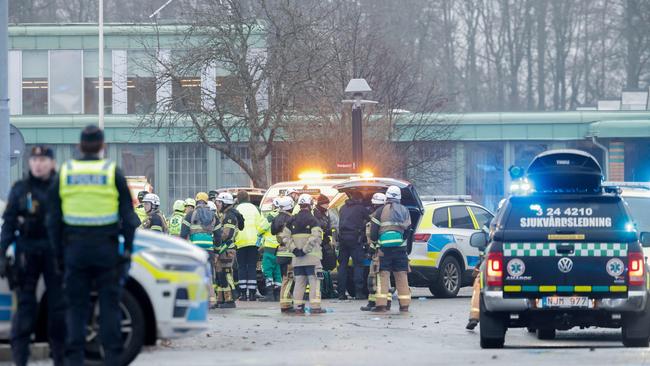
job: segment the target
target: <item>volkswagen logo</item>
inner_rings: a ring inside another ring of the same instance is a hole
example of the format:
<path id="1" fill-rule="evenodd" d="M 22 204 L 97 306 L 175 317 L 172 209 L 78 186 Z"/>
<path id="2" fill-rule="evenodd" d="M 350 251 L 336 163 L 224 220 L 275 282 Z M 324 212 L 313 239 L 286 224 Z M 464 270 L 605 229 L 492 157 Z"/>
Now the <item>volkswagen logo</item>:
<path id="1" fill-rule="evenodd" d="M 571 271 L 573 267 L 573 263 L 571 259 L 567 257 L 563 257 L 565 258 L 561 258 L 558 262 L 558 269 L 563 273 L 567 273 Z"/>

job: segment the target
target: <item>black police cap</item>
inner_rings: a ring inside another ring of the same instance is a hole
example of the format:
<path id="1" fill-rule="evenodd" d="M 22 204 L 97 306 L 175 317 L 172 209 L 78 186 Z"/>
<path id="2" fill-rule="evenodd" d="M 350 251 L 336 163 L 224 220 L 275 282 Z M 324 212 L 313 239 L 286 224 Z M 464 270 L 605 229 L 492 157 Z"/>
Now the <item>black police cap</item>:
<path id="1" fill-rule="evenodd" d="M 30 155 L 30 157 L 47 157 L 53 159 L 54 159 L 54 151 L 50 148 L 48 146 L 42 145 L 38 145 L 33 147 L 32 147 Z"/>

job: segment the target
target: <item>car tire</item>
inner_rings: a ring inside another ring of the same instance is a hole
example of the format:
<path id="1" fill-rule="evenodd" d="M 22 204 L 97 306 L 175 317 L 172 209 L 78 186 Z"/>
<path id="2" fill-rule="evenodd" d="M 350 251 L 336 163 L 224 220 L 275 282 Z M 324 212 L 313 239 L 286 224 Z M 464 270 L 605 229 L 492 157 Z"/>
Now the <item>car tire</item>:
<path id="1" fill-rule="evenodd" d="M 483 297 L 481 294 L 480 305 L 480 321 L 479 325 L 480 329 L 480 347 L 486 349 L 503 348 L 505 340 L 505 335 L 507 328 L 503 317 L 497 313 L 491 313 L 486 311 Z"/>
<path id="2" fill-rule="evenodd" d="M 120 364 L 126 365 L 131 363 L 137 356 L 140 352 L 144 343 L 145 337 L 145 330 L 146 326 L 144 314 L 140 305 L 134 296 L 126 290 L 123 290 L 120 302 L 120 307 L 123 317 L 123 329 L 129 329 L 131 333 L 123 333 L 124 342 L 124 347 L 123 352 L 120 358 Z M 101 346 L 95 345 L 90 353 L 88 347 L 94 346 L 89 343 L 86 344 L 86 365 L 103 365 L 103 358 L 101 355 Z M 93 321 L 97 320 L 93 316 Z"/>
<path id="3" fill-rule="evenodd" d="M 457 259 L 452 256 L 446 256 L 441 263 L 438 270 L 438 275 L 435 281 L 430 287 L 432 294 L 440 298 L 451 298 L 456 297 L 461 287 L 462 276 L 461 267 Z"/>
<path id="4" fill-rule="evenodd" d="M 528 326 L 530 327 L 527 327 L 527 332 L 530 333 L 536 333 L 536 328 L 532 327 Z"/>
<path id="5" fill-rule="evenodd" d="M 648 347 L 650 344 L 650 330 L 648 324 L 650 324 L 650 296 L 646 301 L 646 305 L 644 311 L 627 315 L 623 318 L 622 329 L 622 342 L 625 347 Z"/>
<path id="6" fill-rule="evenodd" d="M 551 340 L 555 339 L 556 333 L 556 329 L 552 328 L 539 328 L 541 329 L 537 329 L 536 334 L 538 339 L 541 340 Z"/>

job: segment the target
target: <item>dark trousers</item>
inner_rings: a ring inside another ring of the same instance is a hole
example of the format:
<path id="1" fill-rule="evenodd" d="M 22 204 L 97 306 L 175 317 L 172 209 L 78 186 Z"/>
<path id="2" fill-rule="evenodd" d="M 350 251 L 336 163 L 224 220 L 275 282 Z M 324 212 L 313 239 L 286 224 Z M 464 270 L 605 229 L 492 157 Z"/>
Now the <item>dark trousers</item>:
<path id="1" fill-rule="evenodd" d="M 106 365 L 119 365 L 119 360 L 123 347 L 121 331 L 121 324 L 122 316 L 119 305 L 124 274 L 124 268 L 120 264 L 117 238 L 112 239 L 104 238 L 95 238 L 84 242 L 68 242 L 64 248 L 65 264 L 65 294 L 68 305 L 66 316 L 68 335 L 66 345 L 66 365 L 84 365 L 84 348 L 86 341 L 86 326 L 91 310 L 90 293 L 94 288 L 98 292 L 99 312 L 99 334 L 103 348 Z"/>
<path id="2" fill-rule="evenodd" d="M 36 296 L 36 289 L 39 278 L 43 275 L 47 293 L 48 321 L 48 334 L 51 351 L 51 356 L 55 365 L 63 365 L 65 337 L 65 323 L 64 319 L 65 305 L 62 293 L 62 276 L 57 272 L 53 252 L 50 248 L 48 248 L 17 252 L 17 265 L 14 269 L 18 271 L 18 281 L 16 290 L 17 308 L 12 320 L 11 337 L 11 345 L 14 363 L 19 366 L 27 365 L 30 353 L 29 349 L 32 333 L 34 332 L 38 314 L 38 304 Z"/>
<path id="3" fill-rule="evenodd" d="M 338 281 L 337 283 L 339 295 L 344 295 L 346 292 L 346 288 L 349 293 L 351 289 L 347 289 L 348 280 L 348 263 L 350 258 L 352 258 L 353 264 L 352 268 L 353 272 L 353 281 L 355 289 L 355 296 L 359 298 L 363 296 L 364 292 L 364 269 L 363 265 L 364 257 L 363 247 L 356 242 L 350 243 L 342 242 L 339 249 L 338 260 L 339 265 L 338 270 Z"/>
<path id="4" fill-rule="evenodd" d="M 257 288 L 257 272 L 256 274 L 257 264 L 258 250 L 257 246 L 247 246 L 249 247 L 238 248 L 237 251 L 238 275 L 239 279 L 239 288 L 244 291 L 247 289 L 254 292 Z"/>

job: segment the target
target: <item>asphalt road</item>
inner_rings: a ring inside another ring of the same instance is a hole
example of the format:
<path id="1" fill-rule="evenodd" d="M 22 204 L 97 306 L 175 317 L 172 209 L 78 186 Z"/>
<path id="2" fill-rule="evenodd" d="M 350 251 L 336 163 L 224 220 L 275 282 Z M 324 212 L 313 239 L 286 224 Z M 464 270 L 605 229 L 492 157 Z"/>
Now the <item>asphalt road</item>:
<path id="1" fill-rule="evenodd" d="M 280 314 L 277 304 L 257 302 L 240 304 L 237 310 L 212 310 L 210 314 L 210 329 L 197 336 L 146 349 L 135 361 L 134 365 L 269 365 L 450 365 L 577 365 L 650 365 L 650 348 L 636 349 L 622 347 L 619 330 L 588 329 L 559 332 L 556 341 L 540 341 L 523 329 L 510 329 L 506 337 L 506 348 L 499 350 L 482 350 L 479 346 L 478 328 L 474 333 L 464 330 L 468 315 L 469 303 L 469 289 L 464 289 L 459 297 L 454 299 L 414 298 L 410 313 L 402 315 L 395 310 L 389 315 L 378 315 L 359 311 L 362 301 L 324 300 L 324 307 L 331 309 L 332 313 L 310 316 L 289 316 Z M 429 292 L 419 291 L 415 293 L 425 295 Z"/>

